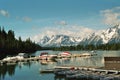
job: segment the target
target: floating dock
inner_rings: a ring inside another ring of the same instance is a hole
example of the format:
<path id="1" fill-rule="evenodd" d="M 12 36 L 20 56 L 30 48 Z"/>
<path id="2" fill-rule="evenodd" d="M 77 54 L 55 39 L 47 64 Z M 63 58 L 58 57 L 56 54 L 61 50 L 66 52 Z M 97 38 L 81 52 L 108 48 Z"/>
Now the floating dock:
<path id="1" fill-rule="evenodd" d="M 87 67 L 82 67 L 68 66 L 56 66 L 52 69 L 41 70 L 39 71 L 44 73 L 45 71 L 45 73 L 48 72 L 49 73 L 50 71 L 50 73 L 54 72 L 55 69 L 59 69 L 64 70 L 62 69 L 66 70 L 64 69 L 71 70 L 71 69 L 75 70 L 88 71 L 95 72 L 102 73 L 102 72 L 106 74 L 114 73 L 115 74 L 120 74 L 120 70 L 109 70 L 97 68 Z"/>
<path id="2" fill-rule="evenodd" d="M 42 60 L 38 57 L 33 57 L 29 58 L 17 59 L 5 60 L 0 60 L 0 65 L 5 64 L 12 64 L 20 62 L 26 62 L 33 61 L 37 61 Z"/>
<path id="3" fill-rule="evenodd" d="M 108 70 L 95 68 L 89 67 L 76 67 L 70 66 L 72 67 L 68 66 L 55 66 L 54 69 L 48 70 L 50 69 L 42 70 L 39 72 L 46 73 L 54 73 L 55 75 L 55 77 L 59 77 L 60 75 L 60 78 L 62 74 L 62 77 L 66 79 L 67 80 L 78 80 L 76 79 L 85 80 L 91 80 L 89 79 L 94 80 L 120 80 L 120 71 L 118 70 Z M 55 72 L 55 69 L 58 69 L 58 71 L 56 70 Z"/>
<path id="4" fill-rule="evenodd" d="M 37 57 L 33 57 L 21 59 L 16 59 L 12 60 L 14 59 L 10 60 L 0 60 L 0 65 L 3 64 L 11 64 L 19 62 L 26 62 L 33 61 L 37 61 L 41 60 L 39 56 L 35 56 Z M 94 56 L 98 54 L 72 54 L 72 55 L 68 57 L 66 56 L 67 57 L 63 56 L 65 57 L 59 56 L 58 55 L 56 59 L 63 58 L 70 58 L 81 57 Z M 53 58 L 53 60 L 54 60 L 54 59 Z"/>
<path id="5" fill-rule="evenodd" d="M 19 59 L 9 60 L 0 60 L 0 64 L 12 64 L 20 62 L 26 62 L 33 61 L 37 61 L 41 59 L 38 57 L 32 57 L 30 58 Z"/>

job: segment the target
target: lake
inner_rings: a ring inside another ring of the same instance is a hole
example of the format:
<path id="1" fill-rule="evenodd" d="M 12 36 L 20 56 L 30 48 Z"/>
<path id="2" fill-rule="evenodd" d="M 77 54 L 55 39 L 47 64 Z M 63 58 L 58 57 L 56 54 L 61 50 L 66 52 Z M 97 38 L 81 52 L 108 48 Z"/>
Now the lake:
<path id="1" fill-rule="evenodd" d="M 119 56 L 120 58 L 120 51 L 97 51 L 97 56 L 87 57 L 81 57 L 66 59 L 60 59 L 56 61 L 58 62 L 54 61 L 55 62 L 51 61 L 34 61 L 22 63 L 22 62 L 20 63 L 8 65 L 4 65 L 0 66 L 0 80 L 63 80 L 61 79 L 57 79 L 54 74 L 41 74 L 40 71 L 42 69 L 53 68 L 54 66 L 65 65 L 71 65 L 80 66 L 95 67 L 103 67 L 105 66 L 104 61 L 104 57 L 117 57 Z M 38 55 L 42 52 L 47 52 L 51 54 L 57 54 L 61 51 L 53 51 L 48 50 L 44 51 L 38 51 L 33 54 Z M 70 53 L 75 54 L 80 54 L 86 51 L 69 51 Z"/>

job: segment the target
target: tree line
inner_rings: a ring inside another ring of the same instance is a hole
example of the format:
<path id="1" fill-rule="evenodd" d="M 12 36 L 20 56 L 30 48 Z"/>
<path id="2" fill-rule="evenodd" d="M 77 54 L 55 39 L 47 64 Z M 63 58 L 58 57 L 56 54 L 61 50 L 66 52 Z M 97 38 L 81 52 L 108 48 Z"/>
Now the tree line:
<path id="1" fill-rule="evenodd" d="M 91 44 L 87 45 L 83 45 L 71 46 L 66 46 L 56 47 L 50 48 L 53 50 L 59 50 L 63 51 L 70 50 L 120 50 L 120 43 L 106 43 L 108 44 L 103 44 L 95 45 Z"/>
<path id="2" fill-rule="evenodd" d="M 14 31 L 10 30 L 7 32 L 4 30 L 4 26 L 1 30 L 1 26 L 0 28 L 0 58 L 2 58 L 6 56 L 7 55 L 15 55 L 22 52 L 27 53 L 31 53 L 37 51 L 35 50 L 41 49 L 41 47 L 30 40 L 30 38 L 29 38 L 24 41 L 20 38 L 22 37 L 19 37 L 19 39 L 16 39 L 15 36 Z"/>

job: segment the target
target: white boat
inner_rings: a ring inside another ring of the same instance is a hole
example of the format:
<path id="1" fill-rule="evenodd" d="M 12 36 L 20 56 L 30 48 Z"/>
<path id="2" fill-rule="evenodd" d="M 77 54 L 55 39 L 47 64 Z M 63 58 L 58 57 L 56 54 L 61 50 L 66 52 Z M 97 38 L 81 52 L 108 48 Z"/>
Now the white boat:
<path id="1" fill-rule="evenodd" d="M 91 56 L 91 53 L 89 53 L 85 52 L 87 53 L 83 53 L 80 55 L 85 56 Z"/>
<path id="2" fill-rule="evenodd" d="M 16 56 L 14 56 L 10 57 L 12 56 L 7 56 L 7 57 L 3 59 L 3 61 L 16 60 L 21 60 L 25 58 L 28 58 L 28 55 L 25 53 L 20 53 Z"/>
<path id="3" fill-rule="evenodd" d="M 66 57 L 71 57 L 71 53 L 69 52 L 61 52 L 63 53 L 59 53 L 58 56 L 63 58 Z"/>
<path id="4" fill-rule="evenodd" d="M 94 52 L 96 51 L 89 51 L 91 52 L 86 52 L 81 54 L 81 56 L 93 56 L 98 55 Z"/>
<path id="5" fill-rule="evenodd" d="M 40 73 L 53 73 L 54 71 L 54 69 L 47 69 L 41 70 L 40 68 Z"/>
<path id="6" fill-rule="evenodd" d="M 48 53 L 46 52 L 42 52 L 39 57 L 40 57 L 41 60 L 46 60 L 48 55 Z"/>
<path id="7" fill-rule="evenodd" d="M 4 61 L 14 60 L 18 59 L 15 57 L 7 56 L 7 57 L 2 60 Z"/>
<path id="8" fill-rule="evenodd" d="M 50 54 L 46 53 L 48 52 L 42 52 L 39 57 L 40 57 L 41 60 L 50 60 L 58 57 L 56 56 L 58 55 Z"/>
<path id="9" fill-rule="evenodd" d="M 28 58 L 29 57 L 28 54 L 24 53 L 20 53 L 15 57 L 19 60 L 24 59 L 24 58 Z"/>

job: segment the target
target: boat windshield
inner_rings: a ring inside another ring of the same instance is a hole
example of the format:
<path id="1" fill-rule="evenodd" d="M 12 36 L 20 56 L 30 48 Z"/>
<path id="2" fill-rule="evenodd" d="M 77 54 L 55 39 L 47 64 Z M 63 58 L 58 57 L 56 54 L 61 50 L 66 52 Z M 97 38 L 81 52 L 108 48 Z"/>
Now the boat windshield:
<path id="1" fill-rule="evenodd" d="M 46 52 L 44 52 L 40 54 L 40 56 L 44 55 L 48 55 L 48 53 Z"/>

